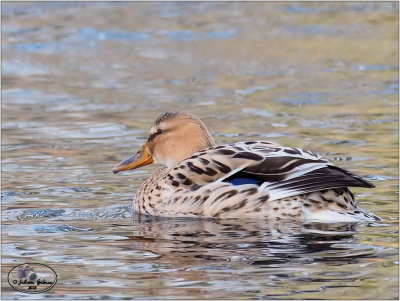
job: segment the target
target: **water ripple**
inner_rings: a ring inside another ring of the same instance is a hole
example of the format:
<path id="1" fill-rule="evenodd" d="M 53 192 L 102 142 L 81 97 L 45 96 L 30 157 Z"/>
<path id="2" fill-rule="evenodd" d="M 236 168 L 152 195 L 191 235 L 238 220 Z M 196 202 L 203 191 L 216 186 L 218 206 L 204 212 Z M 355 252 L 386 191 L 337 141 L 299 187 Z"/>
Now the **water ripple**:
<path id="1" fill-rule="evenodd" d="M 17 210 L 3 210 L 3 217 L 7 220 L 18 220 L 22 221 L 32 219 L 54 218 L 61 219 L 79 218 L 82 219 L 108 219 L 131 218 L 133 214 L 133 205 L 113 205 L 107 207 L 90 209 L 82 208 L 63 208 L 45 209 L 47 208 L 39 209 L 33 209 L 25 210 L 21 209 Z"/>

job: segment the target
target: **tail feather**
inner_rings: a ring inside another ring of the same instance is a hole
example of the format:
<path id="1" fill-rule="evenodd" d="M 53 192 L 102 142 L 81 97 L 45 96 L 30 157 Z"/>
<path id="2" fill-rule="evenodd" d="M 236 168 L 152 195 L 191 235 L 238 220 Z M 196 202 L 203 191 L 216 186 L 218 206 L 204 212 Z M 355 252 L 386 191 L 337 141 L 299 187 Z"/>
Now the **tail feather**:
<path id="1" fill-rule="evenodd" d="M 320 212 L 306 211 L 305 216 L 307 221 L 328 223 L 333 222 L 347 222 L 378 221 L 382 221 L 383 219 L 367 211 L 360 209 L 356 211 L 352 212 L 342 212 L 331 210 L 325 210 Z"/>

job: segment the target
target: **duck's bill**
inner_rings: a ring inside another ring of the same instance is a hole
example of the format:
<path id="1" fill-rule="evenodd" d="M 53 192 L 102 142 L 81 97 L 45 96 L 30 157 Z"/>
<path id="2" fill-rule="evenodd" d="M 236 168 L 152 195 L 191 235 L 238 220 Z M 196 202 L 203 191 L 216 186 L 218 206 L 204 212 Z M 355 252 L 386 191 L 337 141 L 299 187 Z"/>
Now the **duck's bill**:
<path id="1" fill-rule="evenodd" d="M 133 169 L 150 164 L 154 162 L 153 157 L 148 153 L 147 148 L 145 143 L 140 150 L 135 154 L 115 165 L 112 171 L 114 174 L 119 172 Z"/>

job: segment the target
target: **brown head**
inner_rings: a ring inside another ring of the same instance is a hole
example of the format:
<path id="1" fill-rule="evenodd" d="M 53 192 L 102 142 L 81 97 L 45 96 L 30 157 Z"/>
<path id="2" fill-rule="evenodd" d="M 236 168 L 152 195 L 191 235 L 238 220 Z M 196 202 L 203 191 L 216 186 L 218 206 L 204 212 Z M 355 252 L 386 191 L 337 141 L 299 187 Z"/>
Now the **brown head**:
<path id="1" fill-rule="evenodd" d="M 214 146 L 215 142 L 202 121 L 192 114 L 184 112 L 167 112 L 159 116 L 153 124 L 151 128 L 146 142 L 136 154 L 117 164 L 113 169 L 114 174 L 120 171 L 134 169 L 154 162 L 162 164 L 170 168 L 177 166 L 183 160 L 189 157 L 194 153 L 208 147 Z"/>

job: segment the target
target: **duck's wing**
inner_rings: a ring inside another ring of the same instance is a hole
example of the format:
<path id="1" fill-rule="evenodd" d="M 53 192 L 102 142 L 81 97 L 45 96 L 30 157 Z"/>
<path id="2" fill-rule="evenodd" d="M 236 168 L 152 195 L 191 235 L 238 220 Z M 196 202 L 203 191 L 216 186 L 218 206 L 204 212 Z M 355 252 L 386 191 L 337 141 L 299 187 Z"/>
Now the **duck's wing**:
<path id="1" fill-rule="evenodd" d="M 358 176 L 338 167 L 331 165 L 326 166 L 306 173 L 293 178 L 273 183 L 269 182 L 266 182 L 261 185 L 260 189 L 265 189 L 270 193 L 271 200 L 283 198 L 310 192 L 319 191 L 327 189 L 347 187 L 361 187 L 372 188 L 376 186 Z"/>
<path id="2" fill-rule="evenodd" d="M 248 141 L 225 145 L 215 146 L 196 153 L 191 157 L 183 161 L 168 173 L 167 177 L 171 186 L 189 188 L 194 190 L 204 185 L 214 182 L 229 182 L 235 185 L 242 184 L 256 184 L 261 189 L 267 190 L 272 200 L 310 192 L 333 188 L 356 186 L 361 187 L 374 187 L 374 185 L 358 176 L 340 168 L 334 166 L 327 160 L 312 152 L 290 147 L 284 147 L 277 144 L 264 141 Z"/>

